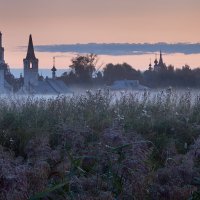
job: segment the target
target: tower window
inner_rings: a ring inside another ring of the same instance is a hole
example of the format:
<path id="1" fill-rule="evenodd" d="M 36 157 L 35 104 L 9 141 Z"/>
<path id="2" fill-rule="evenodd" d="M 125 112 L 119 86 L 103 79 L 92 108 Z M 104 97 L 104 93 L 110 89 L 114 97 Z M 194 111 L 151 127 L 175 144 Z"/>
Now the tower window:
<path id="1" fill-rule="evenodd" d="M 30 69 L 34 68 L 33 67 L 33 63 L 31 61 L 30 65 Z"/>

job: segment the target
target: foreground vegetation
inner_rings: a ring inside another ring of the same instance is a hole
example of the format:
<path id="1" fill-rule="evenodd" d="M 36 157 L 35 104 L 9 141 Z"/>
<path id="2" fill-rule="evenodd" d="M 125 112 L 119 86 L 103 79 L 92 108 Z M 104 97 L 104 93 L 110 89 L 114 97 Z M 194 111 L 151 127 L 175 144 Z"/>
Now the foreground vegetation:
<path id="1" fill-rule="evenodd" d="M 157 200 L 164 199 L 169 200 L 200 199 L 200 96 L 191 95 L 190 90 L 180 94 L 170 89 L 154 93 L 140 92 L 113 94 L 107 90 L 92 92 L 88 91 L 83 95 L 70 97 L 62 96 L 50 99 L 38 99 L 33 97 L 25 98 L 20 97 L 14 98 L 1 98 L 0 105 L 0 199 L 16 200 L 61 199 L 96 199 L 100 200 L 109 199 L 153 199 Z"/>

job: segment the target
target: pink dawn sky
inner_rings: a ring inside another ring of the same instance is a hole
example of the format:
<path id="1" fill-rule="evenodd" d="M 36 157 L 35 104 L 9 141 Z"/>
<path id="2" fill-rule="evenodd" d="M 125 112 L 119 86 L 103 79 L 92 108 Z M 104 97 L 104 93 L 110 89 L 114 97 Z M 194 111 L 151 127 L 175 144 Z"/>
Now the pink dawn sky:
<path id="1" fill-rule="evenodd" d="M 32 33 L 34 45 L 74 44 L 79 43 L 151 43 L 163 42 L 170 43 L 196 43 L 200 42 L 200 26 L 199 22 L 200 16 L 200 0 L 55 0 L 0 0 L 0 30 L 3 34 L 3 45 L 5 48 L 5 54 L 6 62 L 12 67 L 22 68 L 23 62 L 26 52 L 19 47 L 27 45 L 29 33 Z M 154 53 L 145 55 L 115 56 L 101 55 L 99 58 L 99 64 L 105 64 L 109 62 L 116 63 L 126 62 L 138 69 L 144 69 L 148 66 L 150 58 L 155 59 Z M 165 64 L 172 64 L 179 68 L 186 63 L 194 67 L 200 67 L 200 54 L 194 54 L 186 55 L 178 53 L 164 55 Z M 36 52 L 36 56 L 39 57 L 40 67 L 47 68 L 52 67 L 52 57 L 56 55 L 60 55 L 60 53 Z M 62 53 L 65 57 L 56 58 L 57 68 L 64 68 L 70 64 L 70 59 L 75 55 L 67 53 Z"/>

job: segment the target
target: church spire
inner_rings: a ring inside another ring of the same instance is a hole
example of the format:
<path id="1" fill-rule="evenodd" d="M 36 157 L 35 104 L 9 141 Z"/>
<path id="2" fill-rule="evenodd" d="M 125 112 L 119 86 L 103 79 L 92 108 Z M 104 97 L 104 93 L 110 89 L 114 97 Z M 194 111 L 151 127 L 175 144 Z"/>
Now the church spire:
<path id="1" fill-rule="evenodd" d="M 32 86 L 37 86 L 38 84 L 38 65 L 39 61 L 35 56 L 33 44 L 32 37 L 30 34 L 29 39 L 29 41 L 27 54 L 25 59 L 23 60 L 24 64 L 24 87 L 28 90 L 30 90 Z"/>
<path id="2" fill-rule="evenodd" d="M 160 49 L 160 54 L 159 65 L 162 66 L 163 66 L 164 62 L 163 64 L 162 53 Z"/>
<path id="3" fill-rule="evenodd" d="M 26 59 L 28 60 L 32 60 L 36 59 L 34 51 L 33 43 L 32 39 L 32 35 L 29 36 L 29 41 L 27 54 Z"/>
<path id="4" fill-rule="evenodd" d="M 2 33 L 0 31 L 0 49 L 2 46 Z"/>

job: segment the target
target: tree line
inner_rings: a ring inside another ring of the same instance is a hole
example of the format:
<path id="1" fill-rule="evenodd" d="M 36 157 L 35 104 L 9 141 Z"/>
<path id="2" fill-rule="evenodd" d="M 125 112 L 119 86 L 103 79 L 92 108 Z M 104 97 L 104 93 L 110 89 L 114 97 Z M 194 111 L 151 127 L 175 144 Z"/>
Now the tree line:
<path id="1" fill-rule="evenodd" d="M 102 69 L 97 65 L 98 61 L 98 56 L 95 54 L 89 54 L 87 55 L 78 55 L 72 59 L 72 62 L 70 66 L 70 72 L 66 72 L 62 74 L 62 76 L 58 78 L 61 79 L 67 84 L 98 85 L 111 85 L 114 81 L 119 80 L 139 80 L 140 83 L 146 86 L 154 88 L 171 86 L 178 87 L 200 87 L 200 68 L 192 69 L 187 65 L 186 65 L 179 69 L 175 69 L 172 65 L 167 66 L 159 71 L 155 71 L 151 68 L 150 68 L 143 72 L 135 69 L 130 65 L 126 63 L 120 64 L 115 64 L 109 63 Z"/>

